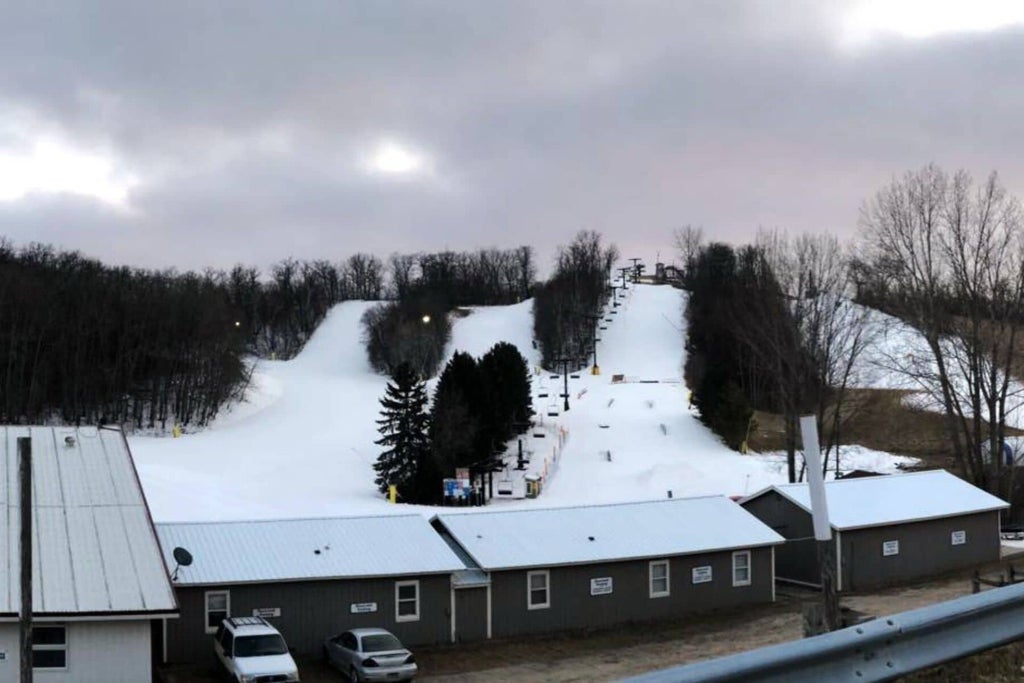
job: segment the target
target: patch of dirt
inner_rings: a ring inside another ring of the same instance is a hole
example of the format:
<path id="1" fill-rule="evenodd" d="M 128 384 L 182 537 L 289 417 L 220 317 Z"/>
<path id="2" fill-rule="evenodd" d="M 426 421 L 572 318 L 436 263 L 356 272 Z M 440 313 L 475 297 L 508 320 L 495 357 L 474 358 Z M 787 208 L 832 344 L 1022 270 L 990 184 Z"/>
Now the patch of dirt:
<path id="1" fill-rule="evenodd" d="M 903 399 L 912 392 L 904 390 L 876 389 L 850 389 L 843 408 L 840 441 L 847 444 L 858 444 L 873 449 L 922 459 L 922 466 L 928 468 L 939 467 L 953 471 L 958 470 L 945 428 L 945 417 L 938 413 L 925 411 L 905 405 Z M 754 451 L 776 451 L 785 449 L 783 420 L 781 415 L 755 410 L 755 425 L 748 442 Z M 1024 435 L 1024 431 L 1007 428 L 1007 434 L 1014 436 Z M 823 433 L 822 442 L 829 436 Z"/>

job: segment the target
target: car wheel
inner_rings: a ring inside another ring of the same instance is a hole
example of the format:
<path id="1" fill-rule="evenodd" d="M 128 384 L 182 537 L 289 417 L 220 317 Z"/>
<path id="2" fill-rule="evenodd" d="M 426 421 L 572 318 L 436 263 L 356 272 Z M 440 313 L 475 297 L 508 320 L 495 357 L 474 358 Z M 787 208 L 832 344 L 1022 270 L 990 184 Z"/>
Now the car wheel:
<path id="1" fill-rule="evenodd" d="M 354 665 L 351 665 L 349 672 L 349 678 L 352 683 L 360 683 L 358 672 Z"/>

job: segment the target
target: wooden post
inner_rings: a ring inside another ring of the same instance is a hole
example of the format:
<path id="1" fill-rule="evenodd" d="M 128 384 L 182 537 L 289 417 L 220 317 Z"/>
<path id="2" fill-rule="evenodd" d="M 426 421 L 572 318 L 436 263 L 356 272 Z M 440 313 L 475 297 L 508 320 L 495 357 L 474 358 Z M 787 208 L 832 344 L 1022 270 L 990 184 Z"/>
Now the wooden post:
<path id="1" fill-rule="evenodd" d="M 804 452 L 811 501 L 813 521 L 821 579 L 823 606 L 822 614 L 825 628 L 830 632 L 841 628 L 840 610 L 836 586 L 836 559 L 828 513 L 821 463 L 816 421 L 816 416 L 800 417 L 800 426 L 803 438 Z"/>
<path id="2" fill-rule="evenodd" d="M 18 437 L 17 442 L 19 457 L 20 518 L 20 580 L 21 602 L 19 623 L 20 627 L 20 683 L 33 683 L 32 658 L 32 514 L 31 445 L 31 437 Z"/>

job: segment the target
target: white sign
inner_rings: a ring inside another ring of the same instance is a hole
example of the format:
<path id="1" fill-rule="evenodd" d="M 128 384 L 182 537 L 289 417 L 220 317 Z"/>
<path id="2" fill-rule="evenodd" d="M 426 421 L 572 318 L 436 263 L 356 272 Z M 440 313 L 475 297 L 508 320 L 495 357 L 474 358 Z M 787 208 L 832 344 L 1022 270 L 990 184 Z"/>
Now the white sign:
<path id="1" fill-rule="evenodd" d="M 350 606 L 350 613 L 354 614 L 371 613 L 377 612 L 378 607 L 376 602 L 367 602 L 365 603 L 352 603 Z"/>
<path id="2" fill-rule="evenodd" d="M 883 556 L 891 556 L 899 554 L 899 540 L 892 540 L 883 542 L 882 547 Z"/>
<path id="3" fill-rule="evenodd" d="M 694 584 L 712 582 L 712 566 L 701 566 L 692 568 L 692 583 Z"/>
<path id="4" fill-rule="evenodd" d="M 590 594 L 593 596 L 598 595 L 611 594 L 613 591 L 613 577 L 603 577 L 601 578 L 592 578 L 590 581 Z"/>
<path id="5" fill-rule="evenodd" d="M 962 545 L 966 543 L 966 531 L 962 530 L 958 531 L 953 531 L 951 535 L 951 545 Z"/>
<path id="6" fill-rule="evenodd" d="M 252 616 L 257 617 L 268 618 L 281 617 L 281 608 L 277 607 L 272 608 L 254 608 L 252 611 Z"/>

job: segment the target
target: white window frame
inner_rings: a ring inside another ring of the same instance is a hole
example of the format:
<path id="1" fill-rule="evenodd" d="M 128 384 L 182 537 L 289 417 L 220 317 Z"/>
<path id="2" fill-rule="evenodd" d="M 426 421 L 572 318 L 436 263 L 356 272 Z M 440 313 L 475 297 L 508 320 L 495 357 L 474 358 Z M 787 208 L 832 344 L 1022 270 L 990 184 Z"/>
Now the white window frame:
<path id="1" fill-rule="evenodd" d="M 550 574 L 549 570 L 537 570 L 527 572 L 526 582 L 527 584 L 527 606 L 528 610 L 546 609 L 551 607 L 551 597 Z M 534 604 L 532 599 L 534 590 L 532 586 L 532 576 L 544 576 L 544 584 L 545 602 Z"/>
<path id="2" fill-rule="evenodd" d="M 900 552 L 900 543 L 898 539 L 883 541 L 882 546 L 882 553 L 883 557 L 898 556 Z"/>
<path id="3" fill-rule="evenodd" d="M 742 551 L 737 551 L 732 553 L 732 586 L 736 587 L 752 585 L 752 558 L 750 549 Z M 737 579 L 737 569 L 746 569 L 747 578 L 744 580 Z M 746 557 L 746 563 L 745 567 L 737 567 L 737 559 L 740 557 Z"/>
<path id="4" fill-rule="evenodd" d="M 40 623 L 35 623 L 32 628 L 59 628 L 64 630 L 64 644 L 42 644 L 33 640 L 32 649 L 33 653 L 44 651 L 64 651 L 64 666 L 60 667 L 52 667 L 36 666 L 34 656 L 32 670 L 41 672 L 54 671 L 68 671 L 68 657 L 69 651 L 68 644 L 69 630 L 66 624 Z"/>
<path id="5" fill-rule="evenodd" d="M 405 581 L 395 581 L 395 616 L 396 622 L 403 622 L 418 621 L 420 618 L 420 584 L 419 580 L 409 580 Z M 400 598 L 400 588 L 412 585 L 415 589 L 415 598 L 414 602 L 415 610 L 415 614 L 408 614 L 404 615 L 400 614 L 400 608 L 401 604 L 410 602 L 409 598 L 404 599 Z"/>
<path id="6" fill-rule="evenodd" d="M 655 560 L 649 562 L 649 598 L 658 598 L 667 597 L 671 595 L 670 568 L 670 564 L 669 560 Z M 656 578 L 654 574 L 654 570 L 655 566 L 664 566 L 664 577 Z M 659 591 L 655 589 L 655 580 L 664 580 L 665 586 L 664 591 Z"/>
<path id="7" fill-rule="evenodd" d="M 967 534 L 966 530 L 956 530 L 951 532 L 951 545 L 966 545 L 967 541 Z"/>
<path id="8" fill-rule="evenodd" d="M 210 627 L 210 621 L 209 617 L 211 612 L 210 607 L 210 597 L 216 595 L 224 595 L 226 599 L 225 602 L 225 609 L 226 613 L 224 618 L 227 619 L 231 617 L 231 599 L 229 590 L 212 590 L 204 592 L 204 626 L 206 634 L 215 634 L 217 630 L 217 626 Z"/>

